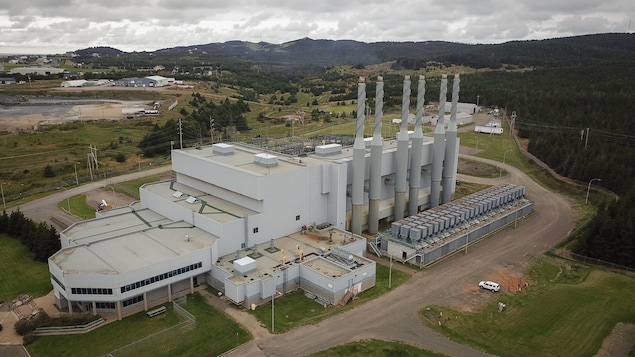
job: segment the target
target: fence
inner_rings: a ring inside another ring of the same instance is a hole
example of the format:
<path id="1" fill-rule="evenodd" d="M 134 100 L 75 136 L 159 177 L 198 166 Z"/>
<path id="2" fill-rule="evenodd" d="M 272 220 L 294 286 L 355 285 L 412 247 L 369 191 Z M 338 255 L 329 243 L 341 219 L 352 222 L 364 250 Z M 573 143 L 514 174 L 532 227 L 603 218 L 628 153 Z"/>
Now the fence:
<path id="1" fill-rule="evenodd" d="M 35 329 L 33 333 L 36 336 L 52 335 L 73 334 L 78 334 L 90 332 L 96 328 L 100 325 L 106 321 L 102 317 L 96 320 L 84 325 L 69 326 L 47 327 L 40 327 Z"/>
<path id="2" fill-rule="evenodd" d="M 173 312 L 181 319 L 180 323 L 145 337 L 115 350 L 101 356 L 102 357 L 113 357 L 134 356 L 144 349 L 156 348 L 157 345 L 161 345 L 171 340 L 175 336 L 191 329 L 196 328 L 196 318 L 181 306 L 187 305 L 187 295 L 173 300 Z"/>
<path id="3" fill-rule="evenodd" d="M 635 269 L 625 266 L 609 262 L 596 258 L 589 257 L 581 255 L 571 252 L 569 252 L 570 256 L 575 260 L 583 263 L 593 265 L 610 268 L 615 269 L 619 269 L 633 272 Z"/>

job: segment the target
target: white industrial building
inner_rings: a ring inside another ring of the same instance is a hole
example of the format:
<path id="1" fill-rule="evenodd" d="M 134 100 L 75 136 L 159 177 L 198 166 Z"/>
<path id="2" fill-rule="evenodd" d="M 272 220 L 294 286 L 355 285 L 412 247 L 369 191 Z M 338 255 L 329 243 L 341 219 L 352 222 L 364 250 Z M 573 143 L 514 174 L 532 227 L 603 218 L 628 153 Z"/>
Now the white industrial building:
<path id="1" fill-rule="evenodd" d="M 248 307 L 266 302 L 277 294 L 301 288 L 321 302 L 333 304 L 345 303 L 355 295 L 375 286 L 375 263 L 365 257 L 367 242 L 360 234 L 363 229 L 374 235 L 380 222 L 390 222 L 449 201 L 455 188 L 459 144 L 455 134 L 448 136 L 448 142 L 435 131 L 435 138 L 422 136 L 421 128 L 424 80 L 420 79 L 417 122 L 415 132 L 408 133 L 407 120 L 403 120 L 400 134 L 396 140 L 381 140 L 381 104 L 377 109 L 375 132 L 371 141 L 363 138 L 364 110 L 358 110 L 356 138 L 354 147 L 325 143 L 306 156 L 288 156 L 240 143 L 224 143 L 172 151 L 172 166 L 177 179 L 147 184 L 140 188 L 140 201 L 129 206 L 99 212 L 97 218 L 74 224 L 61 233 L 62 249 L 48 259 L 57 307 L 71 311 L 116 312 L 119 318 L 157 305 L 194 291 L 204 284 L 214 287 L 234 303 Z M 365 84 L 360 80 L 358 99 L 362 109 L 366 98 Z M 377 103 L 383 103 L 383 83 L 379 77 L 378 84 Z M 403 92 L 411 81 L 406 76 Z M 457 125 L 450 125 L 448 130 L 451 134 Z"/>
<path id="2" fill-rule="evenodd" d="M 161 87 L 170 85 L 175 82 L 175 78 L 168 78 L 160 76 L 148 76 L 143 78 L 135 77 L 125 78 L 116 80 L 113 82 L 113 86 L 130 87 L 140 88 L 147 87 Z"/>
<path id="3" fill-rule="evenodd" d="M 66 70 L 59 68 L 50 67 L 42 66 L 37 66 L 35 67 L 19 67 L 13 68 L 7 73 L 12 74 L 20 74 L 25 75 L 29 74 L 44 75 L 57 74 L 62 73 Z"/>

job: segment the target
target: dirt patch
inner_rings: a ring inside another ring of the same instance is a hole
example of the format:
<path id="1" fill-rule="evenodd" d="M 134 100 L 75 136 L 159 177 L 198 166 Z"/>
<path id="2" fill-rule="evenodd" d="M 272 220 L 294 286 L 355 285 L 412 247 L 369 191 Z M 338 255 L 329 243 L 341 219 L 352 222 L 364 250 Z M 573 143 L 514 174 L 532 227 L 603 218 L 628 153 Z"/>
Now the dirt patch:
<path id="1" fill-rule="evenodd" d="M 635 352 L 635 324 L 618 323 L 614 328 L 611 334 L 605 338 L 600 349 L 596 354 L 595 357 L 627 357 Z"/>
<path id="2" fill-rule="evenodd" d="M 522 291 L 523 288 L 530 284 L 517 269 L 517 268 L 505 265 L 496 267 L 492 270 L 483 275 L 483 280 L 488 280 L 496 282 L 501 285 L 501 290 L 498 294 L 480 288 L 476 282 L 466 282 L 461 285 L 462 294 L 459 296 L 458 300 L 449 302 L 449 306 L 456 310 L 464 312 L 474 312 L 482 309 L 494 298 L 500 293 L 513 294 Z"/>
<path id="3" fill-rule="evenodd" d="M 457 169 L 458 173 L 472 176 L 481 177 L 493 177 L 499 175 L 499 170 L 494 166 L 475 161 L 464 160 L 459 158 L 458 163 Z M 460 148 L 463 149 L 463 147 Z"/>
<path id="4" fill-rule="evenodd" d="M 151 109 L 152 101 L 131 101 L 72 99 L 48 99 L 32 98 L 27 101 L 7 106 L 0 106 L 0 130 L 10 132 L 25 130 L 37 130 L 39 126 L 59 124 L 75 121 L 110 120 L 120 120 L 129 117 L 123 112 L 128 108 L 138 108 Z M 0 98 L 0 102 L 7 103 L 8 99 Z"/>

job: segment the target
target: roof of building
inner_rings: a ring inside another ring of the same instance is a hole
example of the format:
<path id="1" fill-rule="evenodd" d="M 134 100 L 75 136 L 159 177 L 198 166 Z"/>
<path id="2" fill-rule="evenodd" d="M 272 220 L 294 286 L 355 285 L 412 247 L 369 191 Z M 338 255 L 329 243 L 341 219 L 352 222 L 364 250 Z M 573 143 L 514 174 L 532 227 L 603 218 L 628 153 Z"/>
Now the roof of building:
<path id="1" fill-rule="evenodd" d="M 112 275 L 140 269 L 182 255 L 213 245 L 218 237 L 182 221 L 174 222 L 148 209 L 134 210 L 128 207 L 111 210 L 103 217 L 76 223 L 64 232 L 66 238 L 74 241 L 77 246 L 62 249 L 49 259 L 66 274 L 105 275 Z"/>
<path id="2" fill-rule="evenodd" d="M 204 192 L 182 184 L 175 181 L 162 181 L 160 182 L 148 183 L 143 186 L 144 189 L 156 193 L 162 197 L 168 197 L 177 204 L 205 215 L 210 219 L 220 223 L 225 223 L 236 220 L 242 219 L 242 217 L 252 215 L 258 213 L 247 208 L 234 203 L 208 194 Z"/>
<path id="3" fill-rule="evenodd" d="M 219 258 L 215 265 L 232 274 L 231 279 L 236 283 L 247 282 L 257 280 L 265 280 L 277 274 L 285 263 L 285 267 L 296 264 L 301 264 L 329 279 L 337 279 L 348 272 L 344 264 L 330 254 L 336 247 L 341 247 L 358 238 L 351 237 L 350 233 L 335 229 L 330 232 L 328 227 L 326 230 L 302 233 L 298 232 L 276 239 L 268 243 L 264 243 L 244 249 L 234 254 L 230 254 Z M 256 261 L 256 267 L 254 271 L 241 275 L 237 274 L 233 269 L 233 262 L 248 256 Z M 371 260 L 359 256 L 355 256 L 356 263 L 361 265 L 372 264 Z"/>

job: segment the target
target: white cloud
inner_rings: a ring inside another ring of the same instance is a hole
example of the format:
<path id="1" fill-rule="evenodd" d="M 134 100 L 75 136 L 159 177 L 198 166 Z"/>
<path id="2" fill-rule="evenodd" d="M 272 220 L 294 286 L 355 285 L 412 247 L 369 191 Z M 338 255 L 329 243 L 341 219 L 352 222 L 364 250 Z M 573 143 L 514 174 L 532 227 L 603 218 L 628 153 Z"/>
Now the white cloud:
<path id="1" fill-rule="evenodd" d="M 441 40 L 468 43 L 498 43 L 513 40 L 540 39 L 594 33 L 629 31 L 630 20 L 635 14 L 635 3 L 630 0 L 571 0 L 565 1 L 543 0 L 518 0 L 511 2 L 504 0 L 458 0 L 451 2 L 428 0 L 408 0 L 388 2 L 379 0 L 321 1 L 310 0 L 280 1 L 237 0 L 221 2 L 205 0 L 111 0 L 107 2 L 100 0 L 25 0 L 8 2 L 0 11 L 0 51 L 7 53 L 57 53 L 94 46 L 110 46 L 126 51 L 156 50 L 162 48 L 239 40 L 258 42 L 282 43 L 307 36 L 316 39 L 349 39 L 367 42 L 386 41 L 414 41 Z"/>

